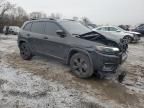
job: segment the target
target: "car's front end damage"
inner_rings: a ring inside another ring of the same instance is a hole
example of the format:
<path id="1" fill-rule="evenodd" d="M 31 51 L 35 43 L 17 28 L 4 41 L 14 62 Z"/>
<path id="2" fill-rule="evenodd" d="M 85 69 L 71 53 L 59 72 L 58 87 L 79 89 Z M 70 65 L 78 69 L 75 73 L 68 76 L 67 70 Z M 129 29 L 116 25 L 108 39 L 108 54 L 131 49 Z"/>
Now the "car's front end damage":
<path id="1" fill-rule="evenodd" d="M 110 75 L 117 74 L 117 73 L 116 69 L 117 70 L 119 67 L 120 66 L 125 62 L 128 56 L 127 53 L 127 44 L 124 44 L 120 43 L 119 50 L 120 48 L 119 52 L 118 52 L 111 54 L 101 52 L 97 51 L 91 53 L 91 55 L 93 62 L 95 71 L 100 75 L 102 75 L 99 77 L 105 77 Z M 118 74 L 122 75 L 120 74 L 125 74 L 123 73 L 118 73 Z"/>
<path id="2" fill-rule="evenodd" d="M 112 74 L 116 74 L 117 71 L 116 71 L 119 66 L 125 62 L 127 58 L 127 54 L 128 44 L 126 40 L 122 39 L 115 38 L 111 39 L 108 37 L 98 33 L 99 34 L 92 32 L 91 33 L 82 35 L 81 38 L 96 42 L 101 43 L 101 45 L 97 45 L 95 46 L 95 50 L 90 52 L 90 55 L 92 59 L 94 70 L 95 70 L 97 74 L 99 74 L 101 78 L 108 75 Z M 123 74 L 124 76 L 124 73 L 118 73 L 121 75 Z"/>
<path id="3" fill-rule="evenodd" d="M 140 36 L 136 34 L 132 34 L 134 35 L 133 38 L 132 42 L 138 42 L 140 40 Z"/>

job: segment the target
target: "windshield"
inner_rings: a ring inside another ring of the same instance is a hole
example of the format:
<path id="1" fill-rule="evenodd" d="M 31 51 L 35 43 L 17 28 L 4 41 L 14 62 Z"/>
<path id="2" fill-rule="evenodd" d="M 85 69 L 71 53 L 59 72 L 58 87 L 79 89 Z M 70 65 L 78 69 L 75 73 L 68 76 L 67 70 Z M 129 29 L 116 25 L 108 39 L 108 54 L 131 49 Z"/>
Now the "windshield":
<path id="1" fill-rule="evenodd" d="M 67 31 L 73 35 L 78 35 L 87 33 L 93 31 L 80 23 L 75 21 L 63 21 L 59 23 L 67 30 Z"/>
<path id="2" fill-rule="evenodd" d="M 116 27 L 117 29 L 121 31 L 125 31 L 125 30 L 119 27 Z"/>

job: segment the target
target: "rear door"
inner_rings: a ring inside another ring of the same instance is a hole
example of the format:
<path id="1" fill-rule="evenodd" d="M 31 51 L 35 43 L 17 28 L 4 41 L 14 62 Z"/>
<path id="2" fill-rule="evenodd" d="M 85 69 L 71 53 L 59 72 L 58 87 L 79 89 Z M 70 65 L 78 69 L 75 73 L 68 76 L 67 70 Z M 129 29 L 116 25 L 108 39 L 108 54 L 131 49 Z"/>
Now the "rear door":
<path id="1" fill-rule="evenodd" d="M 32 24 L 31 29 L 31 33 L 29 34 L 30 40 L 30 42 L 34 51 L 36 52 L 34 53 L 42 54 L 46 54 L 47 53 L 45 49 L 45 45 L 44 42 L 46 38 L 44 34 L 45 26 L 45 22 L 41 21 L 34 21 Z"/>

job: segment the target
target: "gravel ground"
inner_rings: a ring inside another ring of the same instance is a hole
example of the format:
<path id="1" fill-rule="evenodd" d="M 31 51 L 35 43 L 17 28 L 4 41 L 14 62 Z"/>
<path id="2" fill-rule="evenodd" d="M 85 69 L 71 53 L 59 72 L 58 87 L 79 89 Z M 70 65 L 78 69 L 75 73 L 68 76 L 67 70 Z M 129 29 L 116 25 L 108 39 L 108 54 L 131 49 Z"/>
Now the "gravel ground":
<path id="1" fill-rule="evenodd" d="M 127 76 L 123 83 L 119 84 L 116 80 L 112 79 L 106 80 L 97 80 L 94 75 L 92 78 L 85 80 L 77 78 L 71 74 L 70 69 L 67 65 L 62 64 L 54 59 L 50 58 L 35 57 L 30 61 L 26 61 L 22 60 L 19 54 L 19 51 L 17 47 L 17 36 L 9 35 L 7 36 L 0 34 L 0 108 L 143 108 L 144 98 L 144 41 L 144 37 L 140 42 L 136 44 L 130 44 L 128 53 L 129 55 L 127 62 L 120 67 L 118 71 L 127 71 Z"/>

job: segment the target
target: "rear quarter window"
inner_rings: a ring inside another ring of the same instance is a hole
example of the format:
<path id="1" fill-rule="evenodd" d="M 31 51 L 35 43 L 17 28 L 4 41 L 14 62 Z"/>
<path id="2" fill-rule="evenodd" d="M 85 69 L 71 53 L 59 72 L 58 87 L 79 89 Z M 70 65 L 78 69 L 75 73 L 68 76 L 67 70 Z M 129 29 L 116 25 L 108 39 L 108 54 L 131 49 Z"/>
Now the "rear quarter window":
<path id="1" fill-rule="evenodd" d="M 30 31 L 31 29 L 31 27 L 32 23 L 27 23 L 24 27 L 23 29 L 26 31 Z"/>

